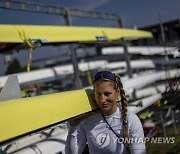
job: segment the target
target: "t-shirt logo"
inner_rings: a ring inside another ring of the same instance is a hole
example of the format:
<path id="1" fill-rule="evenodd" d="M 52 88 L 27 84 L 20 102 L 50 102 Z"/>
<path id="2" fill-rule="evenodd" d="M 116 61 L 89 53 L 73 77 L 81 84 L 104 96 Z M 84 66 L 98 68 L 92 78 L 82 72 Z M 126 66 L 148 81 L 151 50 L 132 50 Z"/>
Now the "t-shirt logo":
<path id="1" fill-rule="evenodd" d="M 109 133 L 108 132 L 104 132 L 99 134 L 98 134 L 96 138 L 96 142 L 99 147 L 99 148 L 103 148 L 109 145 L 110 141 Z"/>

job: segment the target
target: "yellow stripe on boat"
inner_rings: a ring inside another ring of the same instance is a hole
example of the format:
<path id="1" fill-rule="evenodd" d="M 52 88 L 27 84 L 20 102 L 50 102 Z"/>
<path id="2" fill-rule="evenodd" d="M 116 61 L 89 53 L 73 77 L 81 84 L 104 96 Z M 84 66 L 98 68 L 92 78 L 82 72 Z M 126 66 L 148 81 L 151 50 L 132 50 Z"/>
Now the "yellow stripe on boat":
<path id="1" fill-rule="evenodd" d="M 0 143 L 28 133 L 36 130 L 42 128 L 55 124 L 70 118 L 97 108 L 96 104 L 94 102 L 93 98 L 90 93 L 89 93 L 84 89 L 66 92 L 51 94 L 38 96 L 26 98 L 12 100 L 8 101 L 0 102 Z"/>
<path id="2" fill-rule="evenodd" d="M 90 27 L 70 26 L 50 26 L 30 25 L 9 25 L 1 24 L 0 27 L 0 43 L 22 43 L 26 40 L 35 40 L 39 39 L 43 40 L 47 43 L 57 43 L 78 42 L 92 42 L 97 41 L 97 37 L 103 37 L 107 38 L 107 41 L 117 40 L 123 38 L 152 38 L 152 33 L 147 31 L 121 28 L 117 28 L 97 27 Z"/>

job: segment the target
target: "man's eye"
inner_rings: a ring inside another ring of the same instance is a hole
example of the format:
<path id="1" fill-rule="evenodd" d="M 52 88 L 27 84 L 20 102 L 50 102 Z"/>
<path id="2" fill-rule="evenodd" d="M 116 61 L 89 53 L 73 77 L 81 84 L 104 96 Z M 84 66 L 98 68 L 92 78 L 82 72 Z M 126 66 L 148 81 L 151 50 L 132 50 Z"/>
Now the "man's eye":
<path id="1" fill-rule="evenodd" d="M 96 97 L 97 96 L 101 95 L 99 93 L 95 93 Z"/>
<path id="2" fill-rule="evenodd" d="M 112 94 L 108 92 L 103 95 L 108 96 Z"/>

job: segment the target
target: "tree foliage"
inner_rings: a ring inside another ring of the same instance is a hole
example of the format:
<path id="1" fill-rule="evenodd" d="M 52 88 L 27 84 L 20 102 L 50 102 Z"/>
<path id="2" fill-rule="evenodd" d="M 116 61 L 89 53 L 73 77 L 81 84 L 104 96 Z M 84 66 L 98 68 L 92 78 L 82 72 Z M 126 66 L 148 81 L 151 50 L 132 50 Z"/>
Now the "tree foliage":
<path id="1" fill-rule="evenodd" d="M 12 62 L 12 64 L 11 62 L 7 68 L 6 73 L 5 71 L 6 76 L 8 74 L 12 74 L 16 73 L 21 72 L 22 69 L 20 64 L 18 60 L 16 59 L 15 58 Z"/>

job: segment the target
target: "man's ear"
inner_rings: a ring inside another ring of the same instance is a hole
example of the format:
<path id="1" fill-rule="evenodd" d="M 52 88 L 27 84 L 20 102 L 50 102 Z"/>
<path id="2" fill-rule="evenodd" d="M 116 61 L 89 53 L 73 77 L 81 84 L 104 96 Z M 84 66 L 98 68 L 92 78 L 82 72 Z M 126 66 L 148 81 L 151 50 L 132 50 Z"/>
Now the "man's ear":
<path id="1" fill-rule="evenodd" d="M 115 101 L 120 102 L 121 100 L 120 91 L 121 90 L 117 89 L 117 100 Z"/>
<path id="2" fill-rule="evenodd" d="M 120 94 L 120 88 L 118 86 L 117 92 L 119 96 Z"/>

